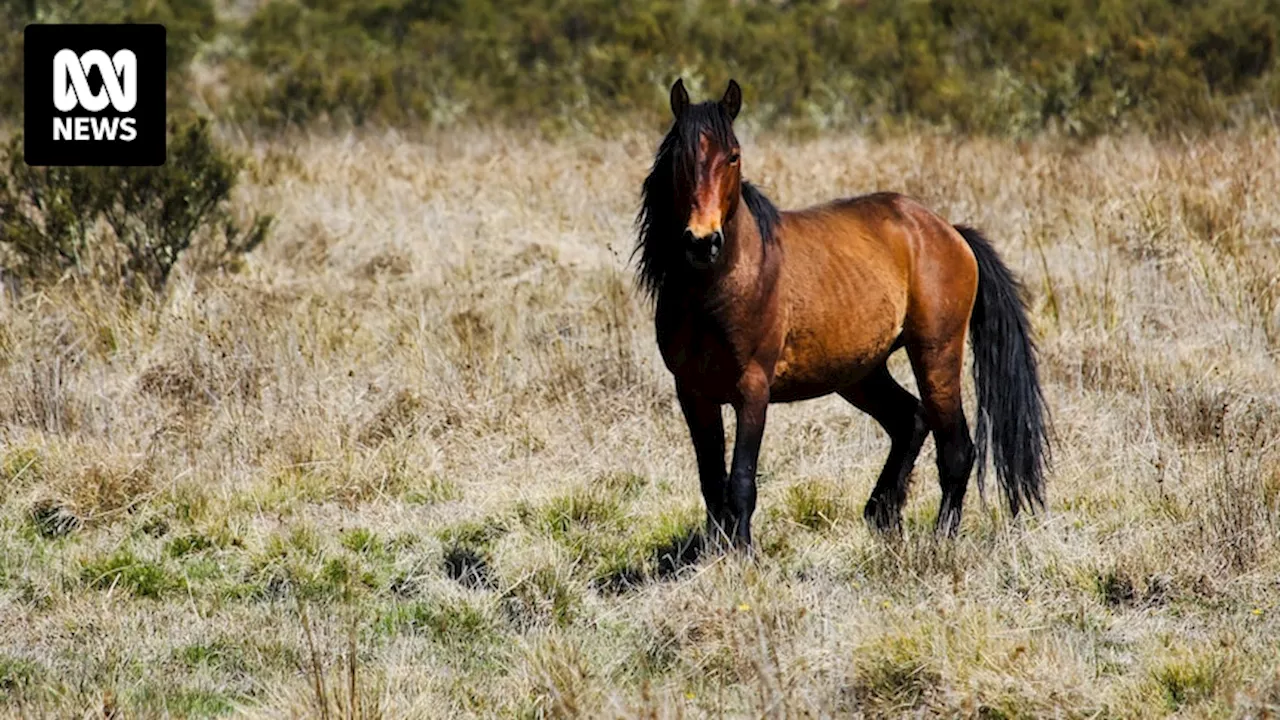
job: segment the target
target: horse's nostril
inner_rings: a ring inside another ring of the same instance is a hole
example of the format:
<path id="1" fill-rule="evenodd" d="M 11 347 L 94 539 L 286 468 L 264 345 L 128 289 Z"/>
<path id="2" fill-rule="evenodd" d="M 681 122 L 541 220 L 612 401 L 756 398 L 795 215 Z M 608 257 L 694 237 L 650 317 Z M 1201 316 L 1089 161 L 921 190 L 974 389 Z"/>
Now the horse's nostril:
<path id="1" fill-rule="evenodd" d="M 722 232 L 718 230 L 712 233 L 711 240 L 712 247 L 718 250 L 723 246 L 723 237 Z"/>

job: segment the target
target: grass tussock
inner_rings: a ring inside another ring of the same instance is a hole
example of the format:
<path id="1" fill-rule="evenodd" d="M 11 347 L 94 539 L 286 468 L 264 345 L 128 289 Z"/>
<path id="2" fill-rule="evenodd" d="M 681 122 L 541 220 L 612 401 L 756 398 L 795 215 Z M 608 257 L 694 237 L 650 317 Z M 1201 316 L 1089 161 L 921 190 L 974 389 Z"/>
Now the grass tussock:
<path id="1" fill-rule="evenodd" d="M 225 142 L 245 163 L 228 214 L 272 213 L 273 235 L 233 269 L 212 273 L 176 264 L 162 292 L 140 297 L 92 281 L 6 288 L 0 298 L 0 591 L 0 714 L 375 717 L 417 716 L 1107 716 L 1266 716 L 1278 707 L 1274 576 L 1280 567 L 1280 387 L 1277 303 L 1280 134 L 1265 128 L 1174 142 L 1107 137 L 1085 146 L 908 136 L 894 140 L 745 138 L 746 171 L 786 207 L 882 188 L 910 191 L 953 220 L 981 226 L 1026 283 L 1057 440 L 1047 513 L 1013 523 L 974 491 L 957 541 L 932 537 L 938 494 L 931 442 L 919 459 L 901 538 L 871 536 L 860 514 L 889 446 L 878 427 L 836 397 L 772 409 L 763 449 L 755 560 L 722 555 L 709 546 L 688 435 L 628 268 L 636 194 L 655 139 L 644 135 L 546 141 L 500 132 L 443 131 L 408 140 L 394 133 Z"/>

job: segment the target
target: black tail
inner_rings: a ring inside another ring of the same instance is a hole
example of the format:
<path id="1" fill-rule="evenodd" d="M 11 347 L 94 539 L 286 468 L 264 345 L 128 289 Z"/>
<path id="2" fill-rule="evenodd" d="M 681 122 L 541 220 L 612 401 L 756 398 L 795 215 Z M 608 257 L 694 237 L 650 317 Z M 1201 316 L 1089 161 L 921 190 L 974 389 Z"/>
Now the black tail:
<path id="1" fill-rule="evenodd" d="M 1023 506 L 1033 510 L 1044 505 L 1044 475 L 1050 461 L 1047 412 L 1038 376 L 1036 356 L 1020 284 L 985 238 L 973 227 L 955 226 L 976 256 L 979 272 L 978 292 L 970 324 L 970 339 L 975 359 L 973 369 L 977 398 L 976 442 L 979 490 L 983 490 L 989 442 L 997 478 L 1012 512 L 1016 515 Z"/>

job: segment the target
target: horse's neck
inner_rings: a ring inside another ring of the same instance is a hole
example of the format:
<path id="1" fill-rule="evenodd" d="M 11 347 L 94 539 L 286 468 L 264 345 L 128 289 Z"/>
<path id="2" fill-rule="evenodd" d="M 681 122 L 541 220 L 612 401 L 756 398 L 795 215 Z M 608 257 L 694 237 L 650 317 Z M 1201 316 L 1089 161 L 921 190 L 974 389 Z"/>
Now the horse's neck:
<path id="1" fill-rule="evenodd" d="M 726 258 L 712 273 L 698 275 L 696 281 L 674 288 L 669 300 L 672 307 L 683 307 L 692 312 L 702 312 L 721 321 L 740 322 L 743 317 L 764 310 L 763 306 L 770 298 L 776 282 L 776 265 L 768 255 L 755 224 L 755 220 L 743 206 L 730 224 L 724 228 L 726 235 Z"/>
<path id="2" fill-rule="evenodd" d="M 756 221 L 743 201 L 726 229 L 726 248 L 728 256 L 719 274 L 719 283 L 727 293 L 748 304 L 759 295 L 768 291 L 773 279 L 769 275 L 770 264 L 767 249 L 760 236 Z"/>

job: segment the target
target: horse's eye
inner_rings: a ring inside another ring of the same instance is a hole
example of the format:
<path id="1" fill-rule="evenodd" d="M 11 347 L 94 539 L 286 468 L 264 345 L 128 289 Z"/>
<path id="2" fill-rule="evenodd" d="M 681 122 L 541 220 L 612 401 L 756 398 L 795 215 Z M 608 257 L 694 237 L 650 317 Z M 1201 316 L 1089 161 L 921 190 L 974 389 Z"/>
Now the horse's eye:
<path id="1" fill-rule="evenodd" d="M 730 155 L 728 159 L 728 163 L 732 165 L 738 163 L 740 159 L 740 154 L 735 152 Z"/>

